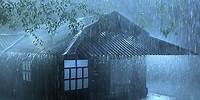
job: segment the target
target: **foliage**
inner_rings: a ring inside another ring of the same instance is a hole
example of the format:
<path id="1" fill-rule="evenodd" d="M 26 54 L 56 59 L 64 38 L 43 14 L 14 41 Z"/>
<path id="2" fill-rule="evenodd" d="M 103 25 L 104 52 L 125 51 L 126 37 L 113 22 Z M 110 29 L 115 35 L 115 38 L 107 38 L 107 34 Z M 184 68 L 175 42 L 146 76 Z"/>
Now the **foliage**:
<path id="1" fill-rule="evenodd" d="M 171 33 L 176 33 L 177 35 L 177 32 L 175 32 L 176 28 L 180 27 L 183 23 L 184 22 L 181 18 L 187 13 L 183 12 L 185 11 L 186 3 L 184 0 L 180 0 L 172 1 L 171 3 L 167 3 L 165 2 L 164 4 L 162 0 L 158 0 L 161 2 L 158 3 L 157 1 L 157 15 L 160 16 L 161 20 L 161 25 L 160 32 L 166 37 Z"/>
<path id="2" fill-rule="evenodd" d="M 175 32 L 176 27 L 175 23 L 176 24 L 175 22 L 171 22 L 166 28 L 161 27 L 160 30 L 160 31 L 166 38 L 170 33 Z"/>
<path id="3" fill-rule="evenodd" d="M 147 26 L 147 16 L 144 11 L 142 11 L 138 13 L 138 15 L 137 19 L 139 23 L 138 23 L 141 28 L 145 28 L 143 27 Z"/>
<path id="4" fill-rule="evenodd" d="M 194 15 L 192 20 L 190 14 L 193 8 L 193 10 L 199 8 L 198 6 L 194 6 L 195 5 L 197 5 L 197 1 L 195 0 L 149 0 L 133 0 L 136 11 L 136 20 L 140 27 L 146 28 L 151 30 L 152 29 L 157 27 L 161 27 L 159 31 L 160 31 L 160 33 L 166 37 L 170 34 L 173 33 L 177 34 L 176 30 L 177 31 L 184 30 L 181 28 L 187 28 L 195 25 L 191 25 L 194 24 Z M 194 12 L 191 13 L 195 14 Z M 196 2 L 195 4 L 193 3 Z M 193 5 L 194 7 L 192 7 Z"/>
<path id="5" fill-rule="evenodd" d="M 80 21 L 77 20 L 78 17 L 83 16 L 87 14 L 94 14 L 91 10 L 87 9 L 87 5 L 83 2 L 74 2 L 71 0 L 46 0 L 48 1 L 42 0 L 44 1 L 38 0 L 20 0 L 17 2 L 15 2 L 0 0 L 0 25 L 5 26 L 7 26 L 12 29 L 22 28 L 25 32 L 30 33 L 30 35 L 34 37 L 36 39 L 32 42 L 37 46 L 39 47 L 43 47 L 43 45 L 44 41 L 41 40 L 34 31 L 38 29 L 44 28 L 48 31 L 49 35 L 54 35 L 58 27 L 65 23 L 69 23 L 68 27 L 74 35 L 78 30 L 79 30 L 83 28 L 84 24 Z M 44 49 L 46 48 L 41 48 Z"/>

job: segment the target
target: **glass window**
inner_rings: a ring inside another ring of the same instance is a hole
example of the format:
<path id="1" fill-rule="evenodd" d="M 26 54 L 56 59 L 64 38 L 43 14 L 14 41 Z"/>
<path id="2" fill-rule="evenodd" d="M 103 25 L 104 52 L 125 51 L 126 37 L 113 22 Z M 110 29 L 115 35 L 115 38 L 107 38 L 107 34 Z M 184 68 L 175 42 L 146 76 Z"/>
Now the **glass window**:
<path id="1" fill-rule="evenodd" d="M 76 69 L 71 69 L 71 78 L 76 78 Z"/>
<path id="2" fill-rule="evenodd" d="M 31 65 L 30 62 L 28 62 L 26 67 L 28 68 L 25 70 L 31 70 L 30 65 Z"/>
<path id="3" fill-rule="evenodd" d="M 77 78 L 82 78 L 82 68 L 78 68 L 77 71 Z"/>
<path id="4" fill-rule="evenodd" d="M 27 61 L 24 61 L 22 64 L 22 79 L 25 81 L 31 81 L 31 63 Z"/>
<path id="5" fill-rule="evenodd" d="M 69 79 L 69 69 L 64 69 L 64 79 Z"/>
<path id="6" fill-rule="evenodd" d="M 64 68 L 76 67 L 76 65 L 75 60 L 64 60 Z"/>
<path id="7" fill-rule="evenodd" d="M 84 88 L 88 88 L 88 79 L 84 79 Z"/>
<path id="8" fill-rule="evenodd" d="M 84 77 L 88 77 L 88 68 L 84 68 Z"/>
<path id="9" fill-rule="evenodd" d="M 87 67 L 88 65 L 88 60 L 77 60 L 77 67 Z"/>
<path id="10" fill-rule="evenodd" d="M 22 65 L 22 70 L 26 70 L 26 66 L 24 62 Z"/>
<path id="11" fill-rule="evenodd" d="M 76 80 L 71 80 L 71 90 L 75 90 L 76 88 Z"/>
<path id="12" fill-rule="evenodd" d="M 77 90 L 85 88 L 88 88 L 88 60 L 64 60 L 64 90 L 67 91 L 73 90 Z"/>
<path id="13" fill-rule="evenodd" d="M 65 88 L 63 89 L 68 90 L 69 90 L 69 80 L 65 80 L 64 82 L 64 86 Z"/>
<path id="14" fill-rule="evenodd" d="M 26 80 L 26 72 L 22 72 L 23 74 L 23 80 Z"/>
<path id="15" fill-rule="evenodd" d="M 82 89 L 82 79 L 78 79 L 77 82 L 77 89 Z"/>
<path id="16" fill-rule="evenodd" d="M 30 72 L 27 72 L 27 80 L 30 81 L 31 77 Z"/>

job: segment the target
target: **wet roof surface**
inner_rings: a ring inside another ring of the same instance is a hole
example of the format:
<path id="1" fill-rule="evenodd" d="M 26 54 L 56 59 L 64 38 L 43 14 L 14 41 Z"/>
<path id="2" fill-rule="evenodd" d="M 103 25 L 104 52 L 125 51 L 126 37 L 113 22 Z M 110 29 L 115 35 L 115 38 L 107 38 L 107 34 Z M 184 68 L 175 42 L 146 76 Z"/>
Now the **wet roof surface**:
<path id="1" fill-rule="evenodd" d="M 159 40 L 155 38 L 149 37 L 144 37 L 144 38 L 142 42 L 142 40 L 139 40 L 135 38 L 131 38 L 131 36 L 126 34 L 117 34 L 107 33 L 109 34 L 104 33 L 106 34 L 105 36 L 101 36 L 98 38 L 92 38 L 86 39 L 79 45 L 78 50 L 79 52 L 86 53 L 89 55 L 99 55 L 118 56 L 124 56 L 143 55 L 181 55 L 188 54 L 190 53 L 186 50 L 177 46 L 173 45 L 163 41 Z M 143 41 L 147 41 L 145 42 L 144 43 Z"/>
<path id="2" fill-rule="evenodd" d="M 97 22 L 91 25 L 84 30 L 81 37 L 75 41 L 78 43 L 74 43 L 74 48 L 77 48 L 78 52 L 92 56 L 100 55 L 101 56 L 105 55 L 106 56 L 123 56 L 144 55 L 181 55 L 194 54 L 188 50 L 182 48 L 173 44 L 151 37 L 148 32 L 147 32 L 138 26 L 128 20 L 117 12 L 112 13 L 104 16 Z"/>
<path id="3" fill-rule="evenodd" d="M 52 53 L 67 54 L 67 52 L 71 50 L 65 51 L 69 46 L 69 49 L 78 47 L 78 51 L 90 55 L 101 55 L 118 56 L 147 55 L 179 55 L 190 54 L 191 52 L 187 50 L 166 42 L 152 37 L 143 29 L 133 23 L 117 12 L 112 12 L 114 13 L 104 15 L 98 19 L 100 20 L 89 25 L 81 32 L 79 36 L 69 36 L 69 30 L 67 30 L 67 24 L 59 28 L 57 34 L 52 41 L 50 37 L 49 37 L 45 30 L 40 30 L 36 31 L 39 37 L 45 41 L 45 45 Z M 39 52 L 32 42 L 33 42 L 33 38 L 29 36 L 23 37 L 23 35 L 11 35 L 7 36 L 0 35 L 0 50 L 4 52 L 10 51 L 15 52 Z M 90 16 L 89 19 L 93 19 Z M 75 42 L 70 42 L 69 40 L 73 41 Z"/>

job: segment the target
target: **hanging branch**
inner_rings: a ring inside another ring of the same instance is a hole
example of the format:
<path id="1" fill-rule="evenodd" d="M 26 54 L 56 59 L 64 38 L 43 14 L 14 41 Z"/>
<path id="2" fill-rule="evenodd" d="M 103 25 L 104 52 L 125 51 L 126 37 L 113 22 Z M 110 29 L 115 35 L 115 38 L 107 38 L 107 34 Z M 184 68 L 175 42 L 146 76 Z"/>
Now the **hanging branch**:
<path id="1" fill-rule="evenodd" d="M 24 31 L 30 34 L 35 39 L 33 42 L 35 46 L 39 47 L 43 47 L 44 41 L 39 38 L 35 32 L 35 30 L 43 28 L 47 30 L 49 35 L 53 36 L 58 28 L 65 23 L 68 22 L 69 24 L 68 26 L 71 31 L 72 34 L 78 33 L 76 32 L 84 27 L 84 25 L 82 22 L 78 21 L 77 20 L 78 17 L 83 16 L 87 14 L 96 14 L 92 12 L 92 11 L 88 9 L 86 4 L 83 2 L 72 2 L 72 0 L 50 0 L 46 1 L 32 0 L 20 0 L 19 2 L 15 2 L 0 0 L 0 25 L 3 26 L 8 26 L 9 28 L 14 30 L 20 28 Z"/>

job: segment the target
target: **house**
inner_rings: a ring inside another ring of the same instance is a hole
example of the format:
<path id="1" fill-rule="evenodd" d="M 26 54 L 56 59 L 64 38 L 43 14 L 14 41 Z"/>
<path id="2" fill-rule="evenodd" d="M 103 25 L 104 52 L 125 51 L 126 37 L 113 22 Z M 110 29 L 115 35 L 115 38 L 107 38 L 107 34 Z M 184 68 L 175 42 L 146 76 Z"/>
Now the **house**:
<path id="1" fill-rule="evenodd" d="M 146 84 L 146 65 L 144 60 L 146 55 L 193 55 L 194 53 L 178 46 L 169 43 L 152 37 L 144 30 L 127 19 L 117 12 L 113 12 L 113 13 L 101 16 L 98 20 L 90 24 L 74 36 L 69 34 L 68 37 L 64 38 L 65 30 L 61 31 L 62 35 L 57 37 L 57 40 L 48 43 L 44 46 L 49 47 L 48 52 L 43 50 L 39 51 L 33 48 L 34 46 L 31 42 L 32 40 L 28 36 L 21 34 L 0 35 L 1 41 L 1 54 L 0 65 L 1 69 L 0 74 L 0 97 L 11 100 L 61 100 L 123 100 L 141 98 L 147 96 L 148 90 Z"/>

